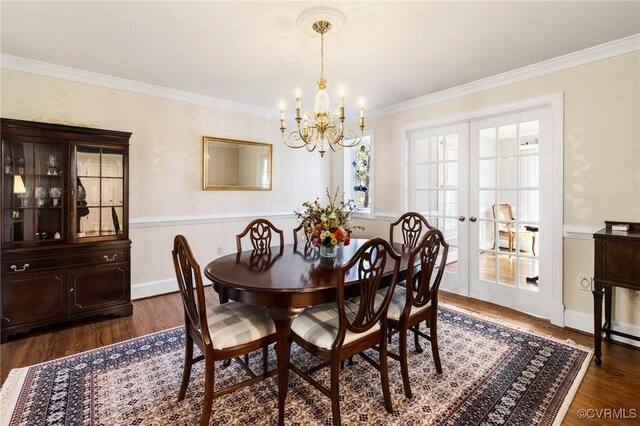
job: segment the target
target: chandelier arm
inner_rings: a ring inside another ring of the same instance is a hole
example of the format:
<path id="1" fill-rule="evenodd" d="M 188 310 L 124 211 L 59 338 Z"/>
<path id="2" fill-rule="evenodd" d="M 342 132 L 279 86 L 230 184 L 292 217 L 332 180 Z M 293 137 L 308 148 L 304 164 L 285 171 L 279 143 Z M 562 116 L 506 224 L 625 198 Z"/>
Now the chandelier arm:
<path id="1" fill-rule="evenodd" d="M 287 139 L 283 134 L 282 139 L 282 140 L 286 146 L 296 149 L 304 147 L 308 145 L 302 137 L 297 131 L 292 131 L 289 135 Z M 296 144 L 295 141 L 300 141 L 303 143 L 301 144 Z"/>
<path id="2" fill-rule="evenodd" d="M 348 129 L 346 133 L 346 136 L 343 137 L 343 140 L 353 140 L 353 142 L 351 143 L 340 143 L 340 146 L 347 148 L 352 147 L 354 147 L 361 143 L 364 135 L 364 133 L 362 129 L 359 138 L 356 133 L 353 129 Z"/>

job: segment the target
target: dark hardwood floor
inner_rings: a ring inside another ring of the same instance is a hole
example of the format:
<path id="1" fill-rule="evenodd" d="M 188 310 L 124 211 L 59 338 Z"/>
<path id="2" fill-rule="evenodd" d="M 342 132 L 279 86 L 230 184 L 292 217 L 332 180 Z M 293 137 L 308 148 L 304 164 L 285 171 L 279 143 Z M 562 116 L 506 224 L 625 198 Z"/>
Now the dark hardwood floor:
<path id="1" fill-rule="evenodd" d="M 8 342 L 0 346 L 1 364 L 1 380 L 3 384 L 11 369 L 25 366 L 70 355 L 183 324 L 183 311 L 179 294 L 175 293 L 156 297 L 135 301 L 133 316 L 125 318 L 101 320 L 34 333 Z M 591 363 L 564 420 L 564 425 L 640 425 L 640 349 L 624 345 L 603 343 L 603 367 L 598 367 Z M 441 301 L 503 320 L 523 328 L 553 336 L 560 339 L 568 339 L 592 348 L 593 338 L 586 334 L 553 326 L 546 321 L 502 307 L 477 300 L 441 292 Z M 607 418 L 583 418 L 579 416 L 580 410 L 591 410 L 588 414 Z M 621 418 L 623 413 L 630 417 L 633 409 L 636 413 L 635 419 Z M 210 298 L 210 304 L 217 303 L 216 296 Z M 600 411 L 608 408 L 612 411 Z"/>

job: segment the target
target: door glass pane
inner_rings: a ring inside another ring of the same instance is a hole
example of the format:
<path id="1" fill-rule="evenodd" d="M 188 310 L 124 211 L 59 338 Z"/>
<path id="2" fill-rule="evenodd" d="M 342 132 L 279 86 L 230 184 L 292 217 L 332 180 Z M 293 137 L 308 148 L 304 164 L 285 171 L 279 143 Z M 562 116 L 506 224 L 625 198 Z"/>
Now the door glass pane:
<path id="1" fill-rule="evenodd" d="M 493 217 L 492 207 L 495 203 L 495 190 L 479 190 L 479 217 L 481 218 L 492 219 Z"/>
<path id="2" fill-rule="evenodd" d="M 93 176 L 97 177 L 100 176 L 100 148 L 85 147 L 77 149 L 77 176 Z"/>
<path id="3" fill-rule="evenodd" d="M 453 134 L 445 136 L 445 160 L 449 160 L 449 161 L 458 159 L 458 134 Z"/>
<path id="4" fill-rule="evenodd" d="M 121 151 L 117 151 L 104 149 L 102 152 L 102 177 L 123 177 L 123 155 Z"/>
<path id="5" fill-rule="evenodd" d="M 520 164 L 520 187 L 537 187 L 539 184 L 539 178 L 538 174 L 539 166 L 538 162 L 540 157 L 537 155 L 531 155 L 529 156 L 524 156 L 519 158 Z"/>
<path id="6" fill-rule="evenodd" d="M 445 216 L 454 216 L 458 214 L 458 191 L 441 191 L 441 198 L 443 206 Z"/>
<path id="7" fill-rule="evenodd" d="M 416 210 L 419 212 L 423 213 L 423 214 L 427 212 L 428 206 L 428 199 L 429 191 L 425 190 L 417 190 L 416 193 Z"/>
<path id="8" fill-rule="evenodd" d="M 87 208 L 77 208 L 78 216 L 78 237 L 92 237 L 100 235 L 100 207 L 89 207 Z"/>
<path id="9" fill-rule="evenodd" d="M 523 289 L 532 291 L 537 292 L 539 291 L 538 283 L 539 277 L 539 259 L 523 258 L 519 258 L 520 263 L 519 267 L 520 271 L 518 283 L 518 287 Z"/>
<path id="10" fill-rule="evenodd" d="M 536 119 L 536 121 L 526 122 L 519 124 L 519 144 L 521 153 L 537 153 L 539 150 L 539 123 Z"/>
<path id="11" fill-rule="evenodd" d="M 520 190 L 520 206 L 521 204 L 519 219 L 520 221 L 535 222 L 539 221 L 539 190 Z"/>
<path id="12" fill-rule="evenodd" d="M 479 244 L 479 250 L 495 250 L 494 244 L 495 240 L 496 228 L 495 222 L 490 221 L 478 220 Z"/>
<path id="13" fill-rule="evenodd" d="M 440 164 L 440 171 L 441 187 L 458 187 L 458 162 L 446 162 Z"/>
<path id="14" fill-rule="evenodd" d="M 102 206 L 123 205 L 123 179 L 115 178 L 102 178 Z"/>
<path id="15" fill-rule="evenodd" d="M 505 126 L 498 127 L 498 134 L 499 156 L 501 157 L 512 156 L 517 154 L 516 144 L 517 138 L 516 129 L 516 125 L 509 125 Z"/>
<path id="16" fill-rule="evenodd" d="M 508 158 L 501 158 L 498 160 L 499 170 L 499 177 L 498 181 L 501 188 L 514 188 L 517 186 L 516 175 L 516 157 L 510 157 Z"/>
<path id="17" fill-rule="evenodd" d="M 487 252 L 481 251 L 479 254 L 479 274 L 480 280 L 492 282 L 497 282 L 496 255 L 491 252 Z"/>
<path id="18" fill-rule="evenodd" d="M 416 188 L 418 189 L 427 188 L 428 186 L 429 178 L 428 180 L 429 174 L 429 169 L 430 165 L 420 164 L 416 166 Z"/>
<path id="19" fill-rule="evenodd" d="M 85 200 L 88 206 L 100 206 L 100 178 L 92 178 L 86 177 L 82 178 L 78 177 L 78 185 L 80 185 L 84 188 L 85 196 Z"/>
<path id="20" fill-rule="evenodd" d="M 439 142 L 439 137 L 433 137 L 429 138 L 429 160 L 427 161 L 437 161 L 439 157 L 438 158 L 438 154 L 439 148 L 438 150 Z"/>
<path id="21" fill-rule="evenodd" d="M 490 128 L 488 129 L 483 129 L 479 131 L 479 158 L 496 157 L 496 128 Z"/>
<path id="22" fill-rule="evenodd" d="M 426 166 L 428 171 L 429 183 L 429 188 L 430 188 L 434 189 L 439 188 L 438 171 L 438 165 L 439 164 L 435 163 L 433 164 L 429 164 Z"/>
<path id="23" fill-rule="evenodd" d="M 496 188 L 496 159 L 490 159 L 488 160 L 479 160 L 479 187 L 484 188 Z"/>
<path id="24" fill-rule="evenodd" d="M 429 140 L 426 138 L 416 139 L 416 163 L 425 163 L 428 159 Z"/>
<path id="25" fill-rule="evenodd" d="M 108 208 L 101 208 L 101 235 L 113 235 L 122 233 L 121 225 L 122 221 L 122 207 L 112 207 Z"/>
<path id="26" fill-rule="evenodd" d="M 497 267 L 498 275 L 498 283 L 504 285 L 515 286 L 516 284 L 517 257 L 510 254 L 499 254 L 497 257 L 498 263 Z"/>

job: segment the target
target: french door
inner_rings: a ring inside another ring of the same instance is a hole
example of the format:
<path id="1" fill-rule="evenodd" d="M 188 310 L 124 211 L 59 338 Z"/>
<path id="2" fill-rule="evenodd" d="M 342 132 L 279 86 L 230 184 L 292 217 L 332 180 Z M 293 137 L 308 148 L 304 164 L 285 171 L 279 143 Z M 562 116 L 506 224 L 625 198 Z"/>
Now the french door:
<path id="1" fill-rule="evenodd" d="M 550 270 L 551 178 L 551 116 L 549 107 L 524 112 L 499 116 L 455 125 L 409 131 L 409 208 L 422 213 L 431 224 L 442 230 L 450 248 L 441 289 L 487 301 L 539 316 L 548 318 L 548 285 L 551 274 Z"/>
<path id="2" fill-rule="evenodd" d="M 461 294 L 468 294 L 468 229 L 463 217 L 468 209 L 469 151 L 469 125 L 465 124 L 419 130 L 410 133 L 409 155 L 410 163 L 409 179 L 410 209 L 422 213 L 432 225 L 440 229 L 449 245 L 448 262 L 441 286 L 445 290 Z"/>

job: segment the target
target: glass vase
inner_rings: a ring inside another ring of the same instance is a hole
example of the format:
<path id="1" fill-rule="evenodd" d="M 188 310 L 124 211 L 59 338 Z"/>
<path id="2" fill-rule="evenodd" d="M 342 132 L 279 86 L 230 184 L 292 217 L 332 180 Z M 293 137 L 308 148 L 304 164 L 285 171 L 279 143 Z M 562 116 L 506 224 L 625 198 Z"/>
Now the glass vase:
<path id="1" fill-rule="evenodd" d="M 337 253 L 339 245 L 321 245 L 320 248 L 320 253 L 321 257 L 328 259 L 334 259 L 337 255 Z"/>

